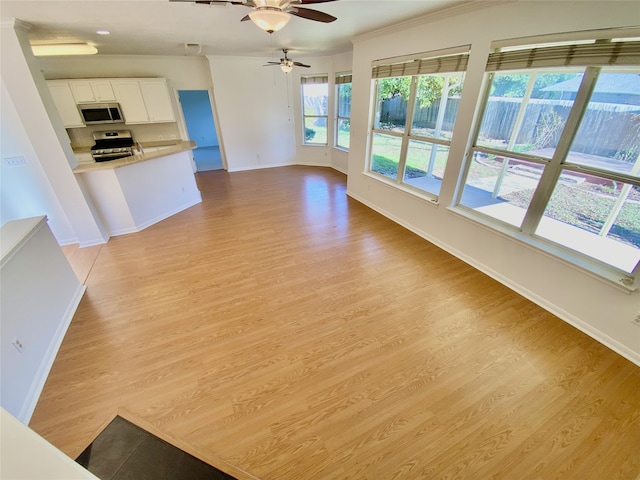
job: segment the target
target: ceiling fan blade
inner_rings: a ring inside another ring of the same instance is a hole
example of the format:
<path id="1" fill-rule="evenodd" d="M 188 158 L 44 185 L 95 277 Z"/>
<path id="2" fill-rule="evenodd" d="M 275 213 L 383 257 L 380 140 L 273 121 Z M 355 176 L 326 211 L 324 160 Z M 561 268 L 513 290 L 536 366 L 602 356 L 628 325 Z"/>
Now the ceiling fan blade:
<path id="1" fill-rule="evenodd" d="M 228 3 L 234 5 L 241 5 L 251 7 L 253 6 L 252 2 L 247 1 L 227 0 L 169 0 L 169 2 L 182 2 L 186 3 L 205 4 L 209 5 L 215 3 Z"/>
<path id="2" fill-rule="evenodd" d="M 299 62 L 295 61 L 294 60 L 293 65 L 306 68 L 310 68 L 310 65 L 303 64 Z"/>
<path id="3" fill-rule="evenodd" d="M 292 15 L 311 20 L 326 23 L 334 22 L 337 18 L 331 15 L 319 11 L 298 7 L 291 7 L 285 11 Z"/>
<path id="4" fill-rule="evenodd" d="M 268 63 L 262 66 L 278 66 L 282 65 L 278 62 L 266 62 Z"/>
<path id="5" fill-rule="evenodd" d="M 298 1 L 293 1 L 290 3 L 303 4 L 312 4 L 325 3 L 337 1 L 339 0 L 300 0 Z"/>
<path id="6" fill-rule="evenodd" d="M 247 21 L 251 20 L 250 19 L 249 15 L 244 16 L 241 20 L 241 22 Z"/>

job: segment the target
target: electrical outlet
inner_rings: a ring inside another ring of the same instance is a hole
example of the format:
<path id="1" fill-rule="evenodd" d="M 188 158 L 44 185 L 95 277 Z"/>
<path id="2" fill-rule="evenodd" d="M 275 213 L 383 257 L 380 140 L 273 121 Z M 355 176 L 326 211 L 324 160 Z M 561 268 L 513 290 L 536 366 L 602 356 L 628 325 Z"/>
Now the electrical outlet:
<path id="1" fill-rule="evenodd" d="M 23 350 L 23 345 L 21 341 L 17 338 L 19 337 L 14 337 L 12 344 L 20 354 Z"/>

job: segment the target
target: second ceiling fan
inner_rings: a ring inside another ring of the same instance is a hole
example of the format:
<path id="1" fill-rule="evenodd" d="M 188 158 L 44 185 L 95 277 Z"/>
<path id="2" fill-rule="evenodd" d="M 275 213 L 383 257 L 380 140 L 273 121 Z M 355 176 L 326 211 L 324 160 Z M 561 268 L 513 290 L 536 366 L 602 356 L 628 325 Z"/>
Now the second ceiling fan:
<path id="1" fill-rule="evenodd" d="M 305 68 L 310 68 L 310 65 L 308 65 L 292 60 L 288 58 L 287 54 L 289 50 L 287 49 L 283 49 L 284 57 L 285 58 L 281 58 L 279 62 L 273 62 L 275 61 L 268 62 L 263 66 L 280 66 L 280 67 L 284 73 L 288 73 L 292 70 L 293 66 L 297 66 Z"/>

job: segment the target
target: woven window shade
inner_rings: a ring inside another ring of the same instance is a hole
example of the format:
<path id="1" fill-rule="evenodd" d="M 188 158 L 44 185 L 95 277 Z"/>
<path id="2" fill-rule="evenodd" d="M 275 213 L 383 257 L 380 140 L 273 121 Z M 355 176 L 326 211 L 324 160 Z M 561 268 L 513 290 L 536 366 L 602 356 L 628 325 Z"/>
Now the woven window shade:
<path id="1" fill-rule="evenodd" d="M 515 70 L 531 68 L 562 67 L 577 66 L 640 65 L 640 42 L 608 42 L 604 43 L 579 44 L 536 48 L 491 53 L 488 59 L 486 71 Z"/>
<path id="2" fill-rule="evenodd" d="M 301 85 L 302 84 L 319 84 L 328 83 L 328 76 L 326 75 L 320 75 L 318 76 L 304 76 L 300 78 Z"/>
<path id="3" fill-rule="evenodd" d="M 350 74 L 340 74 L 342 75 L 337 75 L 335 79 L 335 85 L 342 84 L 352 83 L 352 75 Z"/>
<path id="4" fill-rule="evenodd" d="M 382 78 L 439 73 L 449 73 L 466 71 L 468 62 L 469 51 L 467 46 L 464 51 L 443 55 L 427 57 L 417 57 L 395 63 L 392 63 L 393 59 L 376 62 L 372 69 L 372 78 Z"/>

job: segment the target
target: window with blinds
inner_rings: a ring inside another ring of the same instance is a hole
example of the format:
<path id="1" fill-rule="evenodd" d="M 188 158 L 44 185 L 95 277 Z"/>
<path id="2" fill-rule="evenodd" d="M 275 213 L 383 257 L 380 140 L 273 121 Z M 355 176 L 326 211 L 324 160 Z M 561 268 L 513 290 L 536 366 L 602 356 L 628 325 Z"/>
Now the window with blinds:
<path id="1" fill-rule="evenodd" d="M 337 74 L 335 78 L 336 94 L 336 104 L 335 141 L 335 147 L 345 150 L 349 150 L 350 144 L 350 129 L 351 107 L 351 97 L 352 75 L 349 73 Z"/>
<path id="2" fill-rule="evenodd" d="M 447 161 L 462 89 L 464 74 L 468 65 L 469 45 L 450 49 L 399 58 L 380 60 L 373 63 L 371 77 L 375 79 L 376 101 L 375 115 L 372 125 L 369 172 L 381 176 L 400 187 L 424 196 L 433 201 L 437 201 Z"/>
<path id="3" fill-rule="evenodd" d="M 640 261 L 640 103 L 640 42 L 608 39 L 595 39 L 573 43 L 536 45 L 499 48 L 490 54 L 486 65 L 487 85 L 463 176 L 458 205 L 485 223 L 511 231 L 534 244 L 544 245 L 579 263 L 614 272 L 622 283 L 632 282 Z"/>
<path id="4" fill-rule="evenodd" d="M 302 95 L 303 123 L 303 127 L 304 137 L 303 144 L 308 145 L 328 145 L 328 139 L 327 129 L 328 125 L 328 75 L 315 75 L 313 76 L 304 76 L 300 78 Z"/>

